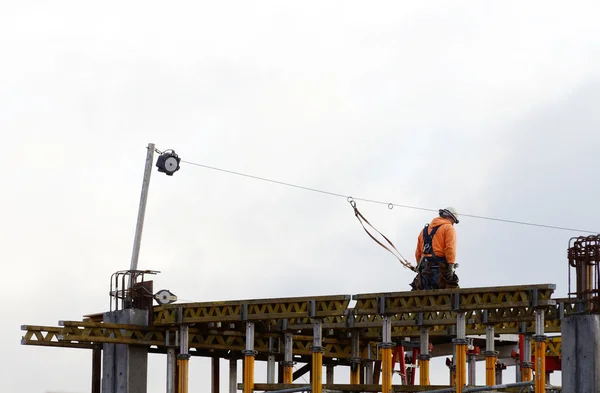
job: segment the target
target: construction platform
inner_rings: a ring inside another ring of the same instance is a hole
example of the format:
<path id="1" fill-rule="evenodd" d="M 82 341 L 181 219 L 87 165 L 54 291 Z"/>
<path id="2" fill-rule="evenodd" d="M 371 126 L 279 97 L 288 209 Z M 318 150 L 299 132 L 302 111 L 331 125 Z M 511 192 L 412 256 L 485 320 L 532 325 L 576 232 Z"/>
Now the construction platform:
<path id="1" fill-rule="evenodd" d="M 120 344 L 144 348 L 151 353 L 178 353 L 178 364 L 192 356 L 203 356 L 215 359 L 244 360 L 244 384 L 229 387 L 231 393 L 239 388 L 245 391 L 288 389 L 296 378 L 309 371 L 313 377 L 319 379 L 321 366 L 327 368 L 327 388 L 339 391 L 424 391 L 434 386 L 391 386 L 391 369 L 399 362 L 403 385 L 413 385 L 417 367 L 420 371 L 420 385 L 429 385 L 429 358 L 455 355 L 449 368 L 451 378 L 466 378 L 456 346 L 465 351 L 464 359 L 472 362 L 485 359 L 488 367 L 493 366 L 486 375 L 486 384 L 494 384 L 498 377 L 497 366 L 504 359 L 518 365 L 524 373 L 524 381 L 531 381 L 535 366 L 535 342 L 530 338 L 548 333 L 560 334 L 562 317 L 582 311 L 585 302 L 571 298 L 552 298 L 555 284 L 383 293 L 168 304 L 154 306 L 146 299 L 141 309 L 147 311 L 143 320 L 135 323 L 111 323 L 110 314 L 127 311 L 122 307 L 106 313 L 86 316 L 80 321 L 59 321 L 59 327 L 24 325 L 23 345 L 93 349 L 94 355 L 92 393 L 100 393 L 100 353 Z M 254 378 L 245 367 L 255 360 L 268 362 L 267 384 L 254 384 Z M 544 340 L 543 352 L 548 357 L 561 359 L 560 336 Z M 333 385 L 333 370 L 334 366 L 350 366 L 350 383 Z M 527 348 L 521 347 L 521 361 L 513 355 L 519 343 L 514 339 L 501 339 L 507 335 L 520 335 L 527 338 Z M 291 368 L 294 363 L 305 363 L 304 367 L 294 373 Z M 152 282 L 145 281 L 135 285 L 151 289 Z M 180 386 L 187 381 L 178 381 L 172 391 L 183 391 Z M 274 367 L 278 363 L 279 377 L 275 382 Z M 485 351 L 472 351 L 473 347 L 484 347 Z M 176 372 L 178 367 L 171 365 L 169 373 Z"/>

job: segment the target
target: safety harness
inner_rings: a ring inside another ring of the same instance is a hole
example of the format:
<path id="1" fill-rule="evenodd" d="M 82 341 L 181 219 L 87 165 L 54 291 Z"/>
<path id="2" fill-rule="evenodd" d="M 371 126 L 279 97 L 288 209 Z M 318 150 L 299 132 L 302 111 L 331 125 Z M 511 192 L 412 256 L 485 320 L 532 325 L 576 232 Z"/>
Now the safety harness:
<path id="1" fill-rule="evenodd" d="M 426 259 L 431 262 L 446 262 L 446 257 L 439 257 L 435 254 L 432 243 L 433 237 L 441 226 L 437 226 L 433 228 L 430 234 L 428 233 L 429 225 L 430 224 L 426 224 L 423 230 L 423 243 L 424 241 L 423 249 L 423 254 Z"/>

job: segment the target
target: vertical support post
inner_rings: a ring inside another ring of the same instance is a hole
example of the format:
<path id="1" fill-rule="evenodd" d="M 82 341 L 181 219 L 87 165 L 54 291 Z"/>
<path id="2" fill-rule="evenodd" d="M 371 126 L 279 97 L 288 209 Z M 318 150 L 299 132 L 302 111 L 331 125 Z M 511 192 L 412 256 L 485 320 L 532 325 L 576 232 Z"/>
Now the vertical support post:
<path id="1" fill-rule="evenodd" d="M 322 378 L 323 358 L 322 335 L 322 319 L 314 319 L 313 324 L 313 339 L 312 358 L 311 381 L 312 393 L 322 393 Z"/>
<path id="2" fill-rule="evenodd" d="M 469 386 L 476 386 L 476 355 L 472 353 L 469 353 L 467 357 L 467 366 L 468 364 L 467 370 L 468 382 L 467 382 Z"/>
<path id="3" fill-rule="evenodd" d="M 236 358 L 232 356 L 229 360 L 229 393 L 237 393 L 237 358 Z"/>
<path id="4" fill-rule="evenodd" d="M 327 365 L 326 366 L 326 384 L 330 385 L 334 383 L 334 366 L 333 364 L 329 364 Z"/>
<path id="5" fill-rule="evenodd" d="M 455 387 L 455 393 L 462 393 L 464 387 L 466 383 L 466 356 L 467 350 L 466 329 L 466 316 L 464 312 L 458 311 L 457 314 L 457 337 L 453 341 L 455 345 L 455 358 L 454 364 L 456 368 Z"/>
<path id="6" fill-rule="evenodd" d="M 152 169 L 153 158 L 155 149 L 155 145 L 153 143 L 149 143 L 147 149 L 147 154 L 141 194 L 136 227 L 130 270 L 137 270 L 138 261 L 139 257 L 143 227 L 146 207 L 149 187 Z"/>
<path id="7" fill-rule="evenodd" d="M 211 381 L 211 392 L 214 393 L 219 393 L 220 391 L 220 358 L 218 357 L 213 357 L 211 360 L 211 368 L 212 372 Z"/>
<path id="8" fill-rule="evenodd" d="M 99 348 L 94 348 L 92 351 L 92 382 L 91 393 L 100 393 L 101 389 L 101 374 L 102 354 L 102 350 Z"/>
<path id="9" fill-rule="evenodd" d="M 495 384 L 502 384 L 503 382 L 502 374 L 503 370 L 506 367 L 502 364 L 498 363 L 496 363 L 496 368 L 495 373 L 496 371 L 495 379 Z"/>
<path id="10" fill-rule="evenodd" d="M 486 365 L 486 385 L 491 386 L 496 385 L 496 369 L 497 357 L 498 353 L 495 349 L 495 338 L 494 325 L 486 325 L 486 350 L 482 353 L 485 357 Z"/>
<path id="11" fill-rule="evenodd" d="M 190 356 L 188 352 L 189 350 L 189 335 L 188 333 L 189 329 L 189 325 L 181 325 L 180 330 L 180 352 L 177 357 L 178 369 L 178 381 L 179 393 L 188 393 L 188 374 L 189 360 Z"/>
<path id="12" fill-rule="evenodd" d="M 275 338 L 271 337 L 268 340 L 268 347 L 267 370 L 267 383 L 271 384 L 275 382 L 275 354 L 274 356 L 275 350 Z"/>
<path id="13" fill-rule="evenodd" d="M 284 351 L 283 374 L 283 384 L 289 384 L 293 383 L 293 364 L 294 366 L 293 357 L 293 338 L 291 333 L 286 332 L 284 335 Z"/>
<path id="14" fill-rule="evenodd" d="M 420 328 L 420 343 L 419 366 L 420 370 L 419 377 L 419 384 L 423 386 L 429 386 L 430 384 L 429 370 L 430 360 L 431 357 L 429 351 L 429 336 L 427 328 Z"/>
<path id="15" fill-rule="evenodd" d="M 364 382 L 366 384 L 373 384 L 373 375 L 374 361 L 372 358 L 372 349 L 371 344 L 367 344 L 366 352 L 367 350 L 366 359 L 366 363 L 364 373 L 365 373 Z"/>
<path id="16" fill-rule="evenodd" d="M 545 367 L 546 347 L 546 338 L 544 330 L 545 325 L 544 314 L 544 309 L 535 309 L 536 334 L 533 338 L 535 343 L 535 387 L 534 389 L 535 393 L 545 393 L 546 389 L 546 371 Z"/>
<path id="17" fill-rule="evenodd" d="M 167 347 L 167 375 L 166 379 L 167 389 L 167 393 L 176 393 L 176 367 L 177 358 L 176 351 L 176 347 Z"/>
<path id="18" fill-rule="evenodd" d="M 244 356 L 244 377 L 243 386 L 244 386 L 243 393 L 253 393 L 254 387 L 254 364 L 256 353 L 254 349 L 254 332 L 255 328 L 253 322 L 246 322 L 246 348 L 243 352 Z"/>
<path id="19" fill-rule="evenodd" d="M 532 380 L 532 364 L 531 359 L 532 361 L 531 350 L 532 346 L 531 341 L 531 334 L 523 334 L 523 341 L 524 343 L 523 348 L 523 352 L 521 366 L 521 377 L 523 382 Z"/>
<path id="20" fill-rule="evenodd" d="M 392 357 L 393 343 L 391 337 L 391 322 L 389 316 L 385 315 L 383 317 L 383 327 L 381 348 L 382 364 L 382 393 L 392 393 Z"/>
<path id="21" fill-rule="evenodd" d="M 359 341 L 360 339 L 358 331 L 354 331 L 350 334 L 352 334 L 352 341 L 351 357 L 352 355 L 351 363 L 350 380 L 350 384 L 355 385 L 360 384 L 360 379 L 361 359 L 359 356 Z"/>

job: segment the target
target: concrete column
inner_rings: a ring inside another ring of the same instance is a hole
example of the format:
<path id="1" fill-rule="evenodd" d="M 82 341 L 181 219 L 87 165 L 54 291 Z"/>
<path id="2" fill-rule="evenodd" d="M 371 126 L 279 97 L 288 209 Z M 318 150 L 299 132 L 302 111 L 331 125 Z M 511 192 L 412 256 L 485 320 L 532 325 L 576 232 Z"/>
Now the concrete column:
<path id="1" fill-rule="evenodd" d="M 147 393 L 147 370 L 148 348 L 143 346 L 137 346 L 122 344 L 103 344 L 103 355 L 102 368 L 103 372 L 102 385 L 102 393 Z M 148 311 L 137 309 L 127 309 L 104 313 L 104 322 L 111 323 L 142 325 L 147 325 L 148 317 Z"/>
<path id="2" fill-rule="evenodd" d="M 576 315 L 568 316 L 562 319 L 561 329 L 562 341 L 562 392 L 577 393 L 600 392 L 600 369 L 597 368 L 600 363 L 600 315 L 594 314 L 589 315 Z"/>

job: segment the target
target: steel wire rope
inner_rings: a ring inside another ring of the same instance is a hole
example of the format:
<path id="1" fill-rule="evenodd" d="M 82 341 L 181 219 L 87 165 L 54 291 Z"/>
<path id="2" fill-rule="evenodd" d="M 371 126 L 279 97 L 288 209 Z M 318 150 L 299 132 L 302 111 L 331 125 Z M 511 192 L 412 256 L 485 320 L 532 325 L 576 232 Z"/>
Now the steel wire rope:
<path id="1" fill-rule="evenodd" d="M 377 200 L 357 197 L 300 185 L 239 172 L 207 165 L 182 159 L 181 162 L 194 166 L 235 175 L 254 179 L 304 190 L 328 195 L 338 197 L 371 203 L 385 205 L 390 209 L 394 207 L 432 212 L 438 212 L 439 209 L 428 208 L 416 206 L 397 203 L 393 203 Z M 595 234 L 600 233 L 600 231 L 593 231 L 574 228 L 551 225 L 541 224 L 523 221 L 506 219 L 465 213 L 460 213 L 460 216 L 472 218 L 520 225 L 559 230 Z M 157 153 L 162 154 L 160 150 L 156 149 Z"/>

